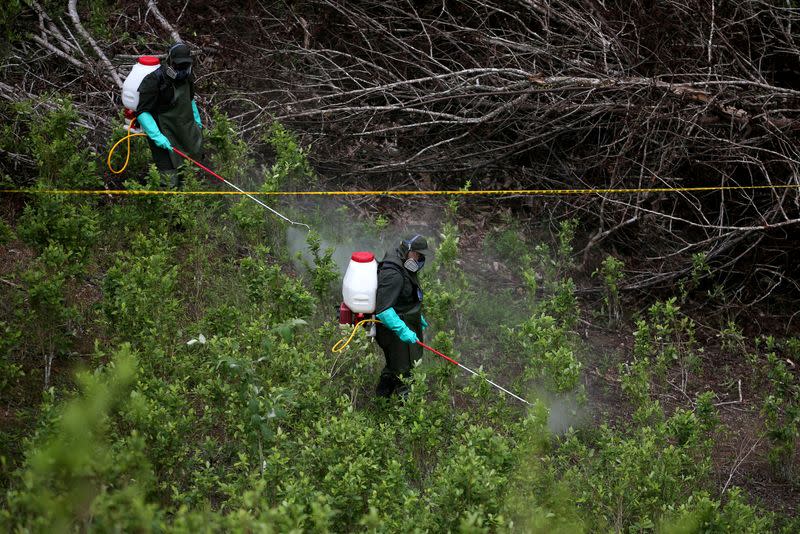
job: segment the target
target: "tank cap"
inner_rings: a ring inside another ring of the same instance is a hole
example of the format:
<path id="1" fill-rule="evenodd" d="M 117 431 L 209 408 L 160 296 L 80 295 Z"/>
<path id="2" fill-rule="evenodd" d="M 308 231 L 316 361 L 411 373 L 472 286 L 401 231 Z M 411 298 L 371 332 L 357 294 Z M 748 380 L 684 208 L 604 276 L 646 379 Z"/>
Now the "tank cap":
<path id="1" fill-rule="evenodd" d="M 368 263 L 374 261 L 375 258 L 373 253 L 365 251 L 361 252 L 354 252 L 351 257 L 352 261 L 359 263 Z"/>
<path id="2" fill-rule="evenodd" d="M 140 56 L 138 60 L 139 63 L 146 66 L 156 66 L 160 64 L 159 58 L 154 56 Z"/>

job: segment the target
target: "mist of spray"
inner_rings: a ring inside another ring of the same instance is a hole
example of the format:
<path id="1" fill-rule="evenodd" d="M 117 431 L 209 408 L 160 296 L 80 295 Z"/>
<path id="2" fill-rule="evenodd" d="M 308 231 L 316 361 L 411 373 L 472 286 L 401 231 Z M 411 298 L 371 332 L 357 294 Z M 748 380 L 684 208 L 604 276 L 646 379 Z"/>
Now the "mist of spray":
<path id="1" fill-rule="evenodd" d="M 353 252 L 360 251 L 371 251 L 379 262 L 382 258 L 386 247 L 386 242 L 374 236 L 361 236 L 353 236 L 346 240 L 336 242 L 329 237 L 322 237 L 321 244 L 321 251 L 333 250 L 332 257 L 342 277 L 345 273 Z M 308 266 L 314 266 L 314 259 L 307 241 L 308 232 L 303 229 L 289 226 L 286 231 L 286 240 L 293 267 L 297 272 L 305 273 Z"/>
<path id="2" fill-rule="evenodd" d="M 438 223 L 431 224 L 432 217 L 437 216 L 442 212 L 433 208 L 417 209 L 400 224 L 393 224 L 379 232 L 369 228 L 371 221 L 359 221 L 341 209 L 341 202 L 333 200 L 324 200 L 315 204 L 314 208 L 318 221 L 310 225 L 322 238 L 321 250 L 329 249 L 333 250 L 333 259 L 343 276 L 353 252 L 370 250 L 378 261 L 382 260 L 385 252 L 394 250 L 405 236 L 418 233 L 427 237 L 432 237 L 432 228 L 438 228 Z M 295 269 L 299 272 L 306 272 L 306 264 L 313 265 L 313 257 L 310 251 L 307 240 L 308 233 L 305 229 L 289 225 L 286 229 L 286 243 Z"/>
<path id="3" fill-rule="evenodd" d="M 503 307 L 502 316 L 487 309 L 481 312 L 459 313 L 459 330 L 470 334 L 471 338 L 484 340 L 475 350 L 460 356 L 465 364 L 475 369 L 482 365 L 492 379 L 507 383 L 513 379 L 514 370 L 501 374 L 497 358 L 498 333 L 502 326 L 515 326 L 530 318 L 530 310 L 510 293 L 507 301 L 495 302 L 490 300 L 504 284 L 511 288 L 511 279 L 508 275 L 508 258 L 503 258 L 490 248 L 481 246 L 461 247 L 459 253 L 470 292 L 484 301 L 487 308 Z M 426 269 L 435 268 L 435 250 L 443 223 L 443 211 L 440 205 L 425 205 L 410 211 L 402 223 L 391 225 L 379 233 L 370 227 L 371 221 L 355 221 L 338 201 L 318 202 L 313 206 L 319 221 L 311 226 L 321 235 L 321 250 L 333 249 L 333 258 L 342 277 L 347 267 L 352 253 L 356 251 L 371 251 L 379 262 L 385 253 L 397 247 L 403 237 L 418 233 L 427 237 L 434 250 L 432 261 L 426 262 Z M 548 429 L 556 435 L 587 421 L 584 409 L 571 394 L 555 394 L 535 385 L 531 391 L 521 393 L 531 401 L 541 398 L 549 408 Z M 307 242 L 308 231 L 289 225 L 286 229 L 286 242 L 295 270 L 305 272 L 308 265 L 313 265 L 313 258 Z M 462 345 L 456 338 L 456 346 Z"/>

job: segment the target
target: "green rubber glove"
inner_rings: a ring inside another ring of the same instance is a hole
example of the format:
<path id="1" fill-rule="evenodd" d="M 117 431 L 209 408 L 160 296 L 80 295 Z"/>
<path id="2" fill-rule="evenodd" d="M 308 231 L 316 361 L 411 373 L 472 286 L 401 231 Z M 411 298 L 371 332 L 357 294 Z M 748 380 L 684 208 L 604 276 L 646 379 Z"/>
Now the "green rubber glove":
<path id="1" fill-rule="evenodd" d="M 429 324 L 428 323 L 423 315 L 421 315 L 421 326 L 423 331 L 428 328 Z"/>
<path id="2" fill-rule="evenodd" d="M 376 318 L 381 321 L 384 325 L 395 333 L 404 343 L 411 344 L 415 344 L 419 341 L 416 334 L 401 320 L 394 309 L 390 307 L 384 311 L 376 315 Z"/>
<path id="3" fill-rule="evenodd" d="M 167 137 L 163 135 L 151 114 L 147 112 L 144 112 L 138 115 L 137 120 L 145 134 L 159 147 L 172 152 L 172 147 Z"/>
<path id="4" fill-rule="evenodd" d="M 202 122 L 201 119 L 198 108 L 195 101 L 193 99 L 191 103 L 194 119 L 199 128 L 203 128 Z"/>

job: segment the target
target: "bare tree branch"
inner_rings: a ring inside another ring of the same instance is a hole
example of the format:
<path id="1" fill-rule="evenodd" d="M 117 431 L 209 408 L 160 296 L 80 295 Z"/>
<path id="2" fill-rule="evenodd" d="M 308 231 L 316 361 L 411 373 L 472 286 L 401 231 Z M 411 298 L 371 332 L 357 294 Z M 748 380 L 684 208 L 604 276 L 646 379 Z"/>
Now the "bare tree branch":
<path id="1" fill-rule="evenodd" d="M 180 35 L 164 16 L 162 14 L 158 8 L 157 4 L 157 0 L 148 0 L 148 12 L 152 12 L 155 18 L 160 24 L 170 35 L 173 42 L 182 42 Z"/>
<path id="2" fill-rule="evenodd" d="M 81 22 L 77 10 L 77 0 L 69 0 L 68 5 L 68 11 L 71 19 L 77 30 L 90 45 L 102 63 L 113 82 L 121 89 L 123 84 L 118 73 L 105 54 L 90 34 L 86 31 Z"/>

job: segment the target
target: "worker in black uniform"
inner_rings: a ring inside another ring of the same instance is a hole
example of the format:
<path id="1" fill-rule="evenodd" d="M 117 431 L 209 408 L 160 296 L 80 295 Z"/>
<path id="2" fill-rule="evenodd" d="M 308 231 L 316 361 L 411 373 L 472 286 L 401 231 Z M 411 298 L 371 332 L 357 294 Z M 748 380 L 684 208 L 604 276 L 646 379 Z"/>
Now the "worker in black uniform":
<path id="1" fill-rule="evenodd" d="M 396 392 L 405 398 L 407 388 L 400 379 L 410 377 L 412 363 L 422 358 L 422 347 L 418 343 L 427 324 L 422 314 L 423 293 L 418 283 L 418 272 L 424 265 L 428 248 L 426 239 L 418 234 L 401 241 L 400 245 L 396 250 L 387 252 L 378 269 L 378 285 L 376 299 L 376 318 L 381 321 L 376 330 L 376 340 L 384 352 L 386 363 L 376 389 L 376 395 L 387 398 Z"/>
<path id="2" fill-rule="evenodd" d="M 169 175 L 172 188 L 181 186 L 177 171 L 183 159 L 172 150 L 174 146 L 194 159 L 202 159 L 202 123 L 198 109 L 194 99 L 194 83 L 192 71 L 193 60 L 188 47 L 182 43 L 176 43 L 168 50 L 165 62 L 157 69 L 147 75 L 142 81 L 138 89 L 140 96 L 136 112 L 138 122 L 147 136 L 153 158 L 158 170 Z"/>

